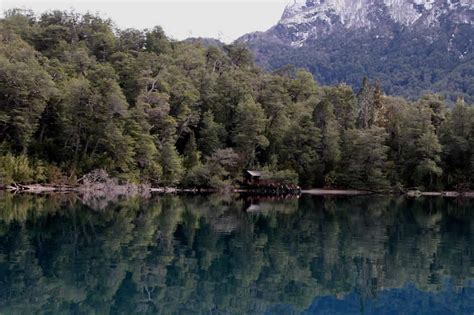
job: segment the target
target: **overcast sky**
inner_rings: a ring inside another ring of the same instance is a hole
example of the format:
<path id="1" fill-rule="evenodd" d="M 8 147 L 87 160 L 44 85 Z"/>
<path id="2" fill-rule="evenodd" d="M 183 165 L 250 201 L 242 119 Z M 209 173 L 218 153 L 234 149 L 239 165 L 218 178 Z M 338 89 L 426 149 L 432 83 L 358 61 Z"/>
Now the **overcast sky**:
<path id="1" fill-rule="evenodd" d="M 154 0 L 124 1 L 101 0 L 97 1 L 87 0 L 64 1 L 54 0 L 50 1 L 38 0 L 0 0 L 0 12 L 13 8 L 27 8 L 39 13 L 53 9 L 68 10 L 73 9 L 77 12 L 87 12 L 98 13 L 113 20 L 119 28 L 135 28 L 142 29 L 160 25 L 171 38 L 178 39 L 184 39 L 190 37 L 207 37 L 218 38 L 224 41 L 229 42 L 248 32 L 258 31 L 265 31 L 276 23 L 282 15 L 285 5 L 293 0 L 206 0 Z"/>

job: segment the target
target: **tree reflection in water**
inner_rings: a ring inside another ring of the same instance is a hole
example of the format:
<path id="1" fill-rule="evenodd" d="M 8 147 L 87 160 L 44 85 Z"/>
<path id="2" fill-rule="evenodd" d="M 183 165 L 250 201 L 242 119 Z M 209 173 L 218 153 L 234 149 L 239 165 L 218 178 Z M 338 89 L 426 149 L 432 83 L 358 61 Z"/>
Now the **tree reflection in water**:
<path id="1" fill-rule="evenodd" d="M 474 309 L 474 293 L 472 284 L 474 261 L 474 218 L 472 200 L 452 200 L 439 198 L 409 199 L 402 197 L 303 197 L 298 200 L 269 200 L 260 202 L 258 211 L 246 212 L 246 200 L 232 197 L 212 196 L 159 196 L 83 204 L 73 195 L 57 195 L 45 197 L 4 195 L 0 199 L 0 313 L 115 313 L 211 314 L 339 313 L 378 313 L 381 309 L 397 313 L 472 313 Z"/>

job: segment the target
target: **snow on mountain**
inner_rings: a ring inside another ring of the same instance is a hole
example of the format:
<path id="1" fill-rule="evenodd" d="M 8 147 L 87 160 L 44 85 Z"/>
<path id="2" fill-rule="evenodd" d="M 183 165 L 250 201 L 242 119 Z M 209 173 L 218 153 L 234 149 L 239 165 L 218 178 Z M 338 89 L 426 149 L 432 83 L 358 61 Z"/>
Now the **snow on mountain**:
<path id="1" fill-rule="evenodd" d="M 386 26 L 394 23 L 403 26 L 434 27 L 440 22 L 441 17 L 452 12 L 457 12 L 456 20 L 460 23 L 474 24 L 474 0 L 293 0 L 286 8 L 277 26 L 280 33 L 287 33 L 285 37 L 289 39 L 290 45 L 300 47 L 309 39 L 315 39 L 338 28 L 355 29 L 372 29 Z"/>
<path id="2" fill-rule="evenodd" d="M 279 22 L 267 31 L 247 34 L 236 40 L 246 44 L 252 51 L 258 64 L 269 70 L 284 69 L 290 65 L 310 71 L 321 84 L 336 84 L 342 82 L 349 84 L 355 89 L 359 88 L 362 77 L 367 77 L 379 80 L 385 92 L 389 94 L 415 98 L 429 92 L 441 93 L 448 99 L 455 101 L 459 95 L 463 95 L 468 102 L 474 103 L 474 0 L 293 0 L 285 9 Z"/>

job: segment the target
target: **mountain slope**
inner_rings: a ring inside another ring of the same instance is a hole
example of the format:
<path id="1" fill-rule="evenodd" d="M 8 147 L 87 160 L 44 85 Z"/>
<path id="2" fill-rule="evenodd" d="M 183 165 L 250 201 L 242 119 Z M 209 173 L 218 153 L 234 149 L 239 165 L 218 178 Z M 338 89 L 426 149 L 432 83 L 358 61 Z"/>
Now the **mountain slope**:
<path id="1" fill-rule="evenodd" d="M 259 64 L 269 69 L 276 69 L 289 64 L 309 69 L 322 84 L 332 84 L 345 81 L 357 88 L 364 76 L 380 80 L 383 88 L 388 93 L 414 98 L 429 92 L 440 92 L 453 99 L 462 94 L 469 101 L 474 101 L 474 2 L 470 0 L 310 0 L 306 1 L 296 0 L 287 6 L 279 23 L 266 32 L 260 32 L 244 35 L 238 41 L 247 43 L 254 53 Z"/>

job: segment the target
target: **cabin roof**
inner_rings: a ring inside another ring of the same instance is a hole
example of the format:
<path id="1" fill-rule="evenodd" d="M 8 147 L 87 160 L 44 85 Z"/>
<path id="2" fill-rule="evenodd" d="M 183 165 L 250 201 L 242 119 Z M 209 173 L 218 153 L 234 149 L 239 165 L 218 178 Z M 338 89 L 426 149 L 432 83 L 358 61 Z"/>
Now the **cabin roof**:
<path id="1" fill-rule="evenodd" d="M 253 177 L 261 177 L 261 175 L 262 175 L 260 171 L 246 170 L 247 173 Z"/>

